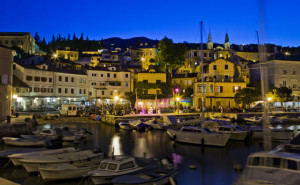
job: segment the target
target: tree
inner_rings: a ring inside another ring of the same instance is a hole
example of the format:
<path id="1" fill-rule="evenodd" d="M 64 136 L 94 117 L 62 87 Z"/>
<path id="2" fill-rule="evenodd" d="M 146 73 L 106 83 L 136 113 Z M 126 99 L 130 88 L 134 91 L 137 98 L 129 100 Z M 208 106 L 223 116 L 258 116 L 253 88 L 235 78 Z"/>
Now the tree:
<path id="1" fill-rule="evenodd" d="M 166 37 L 160 41 L 159 44 L 158 48 L 159 50 L 157 57 L 157 61 L 159 61 L 159 66 L 161 67 L 165 66 L 164 69 L 165 67 L 168 71 L 170 70 L 174 70 L 175 68 L 184 64 L 185 57 L 186 53 L 188 50 L 188 48 L 183 44 L 182 43 L 174 44 L 172 40 Z"/>
<path id="2" fill-rule="evenodd" d="M 259 99 L 260 95 L 259 92 L 253 89 L 249 88 L 245 88 L 238 90 L 238 92 L 236 93 L 234 98 L 236 103 L 238 104 L 242 104 L 242 107 L 249 107 L 246 105 L 249 105 L 254 102 L 260 99 L 260 97 Z"/>
<path id="3" fill-rule="evenodd" d="M 282 87 L 278 88 L 275 88 L 274 94 L 276 94 L 276 100 L 280 102 L 281 103 L 282 111 L 283 109 L 283 102 L 285 102 L 289 100 L 291 96 L 292 92 L 292 90 L 286 87 Z"/>
<path id="4" fill-rule="evenodd" d="M 38 33 L 39 32 L 36 32 L 34 38 L 36 43 L 40 43 L 41 42 L 40 37 Z"/>

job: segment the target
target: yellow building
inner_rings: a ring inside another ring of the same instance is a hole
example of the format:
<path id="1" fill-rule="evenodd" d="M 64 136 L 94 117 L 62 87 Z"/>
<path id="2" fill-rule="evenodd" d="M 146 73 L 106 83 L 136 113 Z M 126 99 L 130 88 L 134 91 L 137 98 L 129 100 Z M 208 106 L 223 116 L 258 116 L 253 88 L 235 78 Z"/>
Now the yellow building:
<path id="1" fill-rule="evenodd" d="M 142 69 L 148 70 L 149 69 L 149 65 L 155 65 L 155 63 L 150 62 L 151 59 L 155 59 L 156 55 L 157 55 L 157 51 L 156 48 L 140 48 L 141 52 L 141 59 Z"/>
<path id="2" fill-rule="evenodd" d="M 20 48 L 26 53 L 30 54 L 34 54 L 35 52 L 35 41 L 33 37 L 31 36 L 30 32 L 0 32 L 0 45 L 2 45 L 10 48 L 16 46 Z"/>
<path id="3" fill-rule="evenodd" d="M 166 92 L 162 92 L 162 86 L 166 86 L 166 73 L 161 72 L 157 72 L 153 69 L 148 71 L 138 73 L 135 75 L 136 83 L 137 81 L 136 87 L 138 91 L 142 91 L 143 94 L 163 94 Z"/>
<path id="4" fill-rule="evenodd" d="M 236 92 L 240 89 L 245 88 L 247 84 L 247 77 L 244 77 L 241 71 L 241 66 L 234 63 L 235 62 L 228 61 L 224 59 L 218 59 L 218 60 L 211 62 L 208 67 L 208 73 L 204 74 L 204 90 L 205 108 L 219 108 L 219 106 L 226 107 L 238 107 L 234 100 L 234 96 Z M 198 82 L 194 84 L 194 105 L 198 107 L 202 107 L 202 82 L 198 81 Z"/>
<path id="5" fill-rule="evenodd" d="M 180 87 L 180 90 L 183 91 L 188 88 L 193 86 L 194 83 L 197 82 L 197 73 L 186 73 L 184 74 L 177 74 L 173 75 L 171 80 L 172 86 Z"/>
<path id="6" fill-rule="evenodd" d="M 77 61 L 79 57 L 79 52 L 77 51 L 70 51 L 70 48 L 67 47 L 65 50 L 57 50 L 56 53 L 56 57 L 67 59 L 71 61 Z"/>
<path id="7" fill-rule="evenodd" d="M 82 51 L 82 54 L 90 55 L 99 54 L 101 53 L 98 51 Z"/>

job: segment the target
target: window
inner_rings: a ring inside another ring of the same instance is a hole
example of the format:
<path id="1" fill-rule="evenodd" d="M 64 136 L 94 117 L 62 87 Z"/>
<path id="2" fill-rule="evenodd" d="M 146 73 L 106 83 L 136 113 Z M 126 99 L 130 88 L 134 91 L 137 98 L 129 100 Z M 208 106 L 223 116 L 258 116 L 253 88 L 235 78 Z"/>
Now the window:
<path id="1" fill-rule="evenodd" d="M 101 77 L 103 77 L 103 74 L 101 74 Z"/>
<path id="2" fill-rule="evenodd" d="M 282 71 L 283 74 L 287 74 L 287 71 L 285 70 Z"/>
<path id="3" fill-rule="evenodd" d="M 65 88 L 65 94 L 69 93 L 68 92 L 68 88 Z"/>
<path id="4" fill-rule="evenodd" d="M 82 89 L 79 89 L 79 94 L 82 94 Z"/>
<path id="5" fill-rule="evenodd" d="M 74 89 L 71 89 L 71 94 L 74 94 Z"/>
<path id="6" fill-rule="evenodd" d="M 48 93 L 53 93 L 53 89 L 52 88 L 48 88 Z"/>
<path id="7" fill-rule="evenodd" d="M 41 77 L 41 81 L 43 82 L 47 82 L 47 78 L 45 77 Z"/>
<path id="8" fill-rule="evenodd" d="M 89 92 L 90 96 L 92 96 L 92 92 Z"/>
<path id="9" fill-rule="evenodd" d="M 107 77 L 110 77 L 110 73 L 107 73 Z"/>
<path id="10" fill-rule="evenodd" d="M 283 86 L 286 87 L 286 81 L 283 81 Z"/>
<path id="11" fill-rule="evenodd" d="M 204 53 L 204 57 L 207 57 L 207 53 Z"/>
<path id="12" fill-rule="evenodd" d="M 128 78 L 129 75 L 127 74 L 125 74 L 125 78 Z"/>
<path id="13" fill-rule="evenodd" d="M 62 76 L 59 76 L 59 81 L 62 81 Z"/>
<path id="14" fill-rule="evenodd" d="M 100 165 L 100 169 L 105 169 L 107 167 L 108 163 L 106 162 L 102 162 Z"/>
<path id="15" fill-rule="evenodd" d="M 71 77 L 71 82 L 74 82 L 74 77 Z"/>
<path id="16" fill-rule="evenodd" d="M 114 78 L 116 78 L 116 74 L 114 74 Z"/>
<path id="17" fill-rule="evenodd" d="M 293 71 L 293 75 L 296 75 L 296 71 Z"/>
<path id="18" fill-rule="evenodd" d="M 32 81 L 33 77 L 31 76 L 26 76 L 26 80 L 28 81 Z"/>
<path id="19" fill-rule="evenodd" d="M 40 92 L 40 88 L 34 88 L 34 92 Z"/>
<path id="20" fill-rule="evenodd" d="M 143 83 L 148 83 L 148 80 L 143 80 Z"/>
<path id="21" fill-rule="evenodd" d="M 108 165 L 108 170 L 115 170 L 117 168 L 117 164 L 111 163 Z"/>
<path id="22" fill-rule="evenodd" d="M 213 70 L 217 70 L 217 65 L 213 65 Z"/>
<path id="23" fill-rule="evenodd" d="M 86 79 L 84 77 L 83 82 L 84 83 L 86 83 Z"/>
<path id="24" fill-rule="evenodd" d="M 194 56 L 197 56 L 197 52 L 194 52 Z"/>
<path id="25" fill-rule="evenodd" d="M 297 162 L 292 160 L 287 160 L 287 168 L 293 170 L 297 170 Z"/>
<path id="26" fill-rule="evenodd" d="M 84 88 L 84 94 L 86 94 L 86 90 Z"/>
<path id="27" fill-rule="evenodd" d="M 228 70 L 228 64 L 225 64 L 225 70 Z"/>
<path id="28" fill-rule="evenodd" d="M 61 88 L 58 88 L 58 93 L 61 93 Z"/>
<path id="29" fill-rule="evenodd" d="M 41 92 L 44 93 L 46 93 L 46 88 L 41 88 Z"/>
<path id="30" fill-rule="evenodd" d="M 210 84 L 210 93 L 213 93 L 213 84 Z"/>
<path id="31" fill-rule="evenodd" d="M 192 84 L 192 80 L 188 80 L 188 84 L 191 85 Z"/>
<path id="32" fill-rule="evenodd" d="M 68 77 L 65 77 L 65 82 L 68 82 Z"/>
<path id="33" fill-rule="evenodd" d="M 80 83 L 82 83 L 82 79 L 80 77 L 79 82 Z"/>
<path id="34" fill-rule="evenodd" d="M 260 158 L 258 157 L 254 157 L 252 160 L 252 166 L 259 166 Z"/>
<path id="35" fill-rule="evenodd" d="M 156 84 L 160 84 L 161 82 L 161 80 L 156 80 Z"/>
<path id="36" fill-rule="evenodd" d="M 49 82 L 52 82 L 52 78 L 49 78 Z"/>
<path id="37" fill-rule="evenodd" d="M 293 88 L 297 88 L 297 84 L 293 84 Z"/>
<path id="38" fill-rule="evenodd" d="M 125 86 L 128 86 L 128 82 L 125 82 Z"/>
<path id="39" fill-rule="evenodd" d="M 105 93 L 105 91 L 102 91 L 102 95 L 106 94 Z"/>
<path id="40" fill-rule="evenodd" d="M 34 81 L 40 81 L 40 77 L 34 77 Z"/>
<path id="41" fill-rule="evenodd" d="M 228 75 L 225 75 L 224 78 L 226 80 L 230 79 L 229 78 Z"/>
<path id="42" fill-rule="evenodd" d="M 202 85 L 197 85 L 197 91 L 198 93 L 202 93 Z M 206 84 L 204 84 L 203 88 L 204 86 L 204 93 L 206 93 Z"/>
<path id="43" fill-rule="evenodd" d="M 220 86 L 220 93 L 223 93 L 223 86 Z"/>
<path id="44" fill-rule="evenodd" d="M 276 168 L 280 168 L 280 160 L 281 162 L 280 158 L 273 158 L 273 161 L 272 166 Z"/>
<path id="45" fill-rule="evenodd" d="M 123 169 L 133 168 L 134 166 L 134 165 L 133 161 L 131 161 L 120 165 L 119 170 L 125 170 Z"/>

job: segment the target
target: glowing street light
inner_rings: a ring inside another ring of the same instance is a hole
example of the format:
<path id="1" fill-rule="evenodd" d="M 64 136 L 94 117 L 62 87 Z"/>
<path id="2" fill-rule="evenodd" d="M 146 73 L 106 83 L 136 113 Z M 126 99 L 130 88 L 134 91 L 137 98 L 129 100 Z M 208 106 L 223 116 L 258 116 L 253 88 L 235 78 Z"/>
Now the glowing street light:
<path id="1" fill-rule="evenodd" d="M 13 96 L 13 99 L 17 99 L 18 97 L 15 93 Z"/>
<path id="2" fill-rule="evenodd" d="M 179 88 L 175 88 L 175 92 L 177 93 L 181 90 Z"/>
<path id="3" fill-rule="evenodd" d="M 119 98 L 120 97 L 116 96 L 115 95 L 114 100 L 118 101 L 116 100 L 119 100 Z"/>
<path id="4" fill-rule="evenodd" d="M 269 102 L 273 100 L 271 99 L 273 98 L 269 97 L 267 99 Z"/>
<path id="5" fill-rule="evenodd" d="M 179 101 L 180 99 L 180 97 L 176 97 L 176 101 Z"/>

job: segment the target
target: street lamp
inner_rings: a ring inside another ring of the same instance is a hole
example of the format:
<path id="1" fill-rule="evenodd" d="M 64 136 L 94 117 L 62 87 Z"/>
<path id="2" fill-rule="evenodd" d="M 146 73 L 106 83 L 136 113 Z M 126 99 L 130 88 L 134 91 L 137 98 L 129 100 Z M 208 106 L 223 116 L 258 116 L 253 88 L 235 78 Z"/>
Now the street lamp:
<path id="1" fill-rule="evenodd" d="M 270 102 L 273 100 L 271 99 L 273 98 L 269 97 L 266 99 Z"/>
<path id="2" fill-rule="evenodd" d="M 180 97 L 176 97 L 177 105 L 177 111 L 179 115 L 179 105 Z"/>

